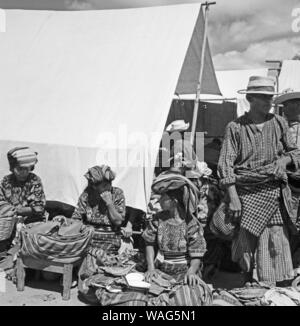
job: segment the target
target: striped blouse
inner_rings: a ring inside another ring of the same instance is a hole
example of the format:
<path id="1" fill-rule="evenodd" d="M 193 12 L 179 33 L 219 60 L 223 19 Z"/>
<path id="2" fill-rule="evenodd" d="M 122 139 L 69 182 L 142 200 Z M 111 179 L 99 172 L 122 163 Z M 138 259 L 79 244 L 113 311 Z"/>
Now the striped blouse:
<path id="1" fill-rule="evenodd" d="M 248 170 L 264 166 L 273 162 L 287 152 L 290 156 L 295 167 L 299 167 L 300 157 L 300 152 L 294 142 L 285 119 L 277 115 L 269 114 L 267 119 L 262 128 L 254 124 L 247 113 L 236 120 L 231 122 L 227 125 L 218 164 L 218 171 L 222 185 L 234 184 L 236 180 L 236 169 L 244 169 Z"/>
<path id="2" fill-rule="evenodd" d="M 299 149 L 300 149 L 300 122 L 290 122 L 289 125 L 289 129 L 292 135 L 294 141 Z"/>

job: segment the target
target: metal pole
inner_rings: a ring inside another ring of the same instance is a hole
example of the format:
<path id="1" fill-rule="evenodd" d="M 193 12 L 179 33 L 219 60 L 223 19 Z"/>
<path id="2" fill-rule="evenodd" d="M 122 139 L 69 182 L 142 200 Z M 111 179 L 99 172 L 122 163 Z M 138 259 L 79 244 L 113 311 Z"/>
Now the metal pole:
<path id="1" fill-rule="evenodd" d="M 197 119 L 198 115 L 198 111 L 199 107 L 201 90 L 203 74 L 204 66 L 205 53 L 207 41 L 207 32 L 208 18 L 208 14 L 209 6 L 217 3 L 215 2 L 204 2 L 206 3 L 202 4 L 200 10 L 202 10 L 202 6 L 205 6 L 204 23 L 204 32 L 202 48 L 201 56 L 200 69 L 199 78 L 197 86 L 196 97 L 194 104 L 193 118 L 192 125 L 191 136 L 190 141 L 192 145 L 194 144 L 194 140 L 195 136 Z"/>

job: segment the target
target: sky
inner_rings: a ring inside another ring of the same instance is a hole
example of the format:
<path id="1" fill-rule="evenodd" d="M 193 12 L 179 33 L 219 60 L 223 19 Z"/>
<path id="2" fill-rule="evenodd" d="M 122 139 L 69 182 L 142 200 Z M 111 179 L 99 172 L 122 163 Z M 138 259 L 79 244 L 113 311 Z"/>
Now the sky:
<path id="1" fill-rule="evenodd" d="M 210 7 L 208 24 L 209 28 L 208 33 L 215 69 L 220 70 L 245 69 L 270 67 L 264 60 L 279 60 L 290 59 L 300 52 L 300 32 L 293 31 L 292 25 L 295 23 L 295 19 L 299 18 L 299 30 L 300 28 L 300 0 L 215 0 L 217 4 Z M 89 0 L 0 0 L 0 8 L 8 8 L 50 10 L 69 10 L 102 9 L 122 8 L 199 2 L 199 0 Z M 299 7 L 299 13 L 297 17 L 293 17 L 291 13 Z"/>

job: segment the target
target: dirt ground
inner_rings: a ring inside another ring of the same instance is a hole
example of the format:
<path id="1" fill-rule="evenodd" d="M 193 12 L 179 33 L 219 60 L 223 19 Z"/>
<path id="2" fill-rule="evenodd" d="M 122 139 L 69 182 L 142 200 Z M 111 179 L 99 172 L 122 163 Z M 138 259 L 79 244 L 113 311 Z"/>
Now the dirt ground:
<path id="1" fill-rule="evenodd" d="M 60 286 L 59 281 L 48 281 L 41 279 L 39 281 L 31 280 L 26 282 L 24 291 L 20 292 L 17 291 L 16 286 L 12 281 L 6 281 L 5 292 L 0 292 L 0 306 L 85 306 L 86 304 L 78 299 L 78 292 L 77 288 L 71 289 L 71 296 L 70 300 L 66 301 L 62 300 L 62 286 Z"/>
<path id="2" fill-rule="evenodd" d="M 0 292 L 0 306 L 83 306 L 89 305 L 78 298 L 78 291 L 77 287 L 71 290 L 71 298 L 67 301 L 62 300 L 62 287 L 58 280 L 53 281 L 45 280 L 41 277 L 37 281 L 34 277 L 30 277 L 29 280 L 26 280 L 25 288 L 23 292 L 18 292 L 15 285 L 10 281 L 6 281 L 5 288 L 5 292 Z M 216 274 L 209 283 L 215 288 L 231 289 L 236 287 L 240 287 L 243 285 L 243 281 L 239 274 L 228 273 L 224 272 L 217 272 Z"/>

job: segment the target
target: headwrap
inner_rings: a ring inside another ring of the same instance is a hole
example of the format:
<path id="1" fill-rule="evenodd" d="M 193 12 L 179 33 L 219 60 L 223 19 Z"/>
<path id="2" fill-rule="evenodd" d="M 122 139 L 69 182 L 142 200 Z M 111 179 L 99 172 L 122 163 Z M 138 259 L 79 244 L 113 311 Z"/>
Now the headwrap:
<path id="1" fill-rule="evenodd" d="M 159 194 L 163 194 L 179 189 L 183 189 L 183 200 L 182 200 L 186 212 L 189 217 L 193 217 L 197 219 L 197 208 L 198 204 L 199 192 L 197 188 L 190 180 L 183 176 L 179 174 L 171 173 L 162 173 L 155 179 L 152 185 L 152 189 L 154 193 Z"/>
<path id="2" fill-rule="evenodd" d="M 16 166 L 23 167 L 32 167 L 38 162 L 37 157 L 37 152 L 35 152 L 28 147 L 16 147 L 12 149 L 7 153 L 7 157 L 9 162 L 10 170 L 13 170 Z"/>
<path id="3" fill-rule="evenodd" d="M 99 183 L 105 180 L 107 181 L 111 181 L 115 179 L 115 174 L 108 165 L 102 165 L 100 166 L 95 166 L 89 169 L 87 173 L 84 175 L 85 177 L 90 183 L 95 184 Z"/>

